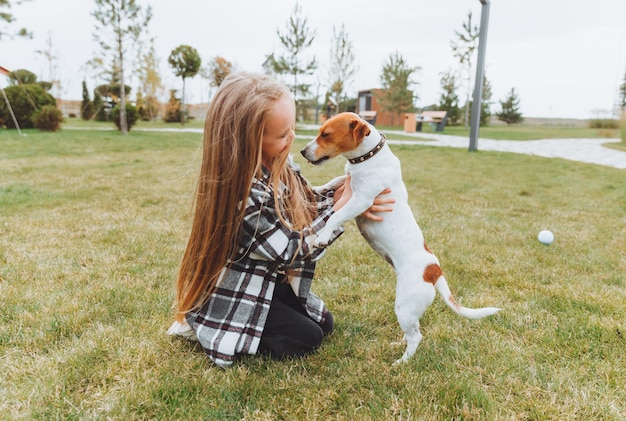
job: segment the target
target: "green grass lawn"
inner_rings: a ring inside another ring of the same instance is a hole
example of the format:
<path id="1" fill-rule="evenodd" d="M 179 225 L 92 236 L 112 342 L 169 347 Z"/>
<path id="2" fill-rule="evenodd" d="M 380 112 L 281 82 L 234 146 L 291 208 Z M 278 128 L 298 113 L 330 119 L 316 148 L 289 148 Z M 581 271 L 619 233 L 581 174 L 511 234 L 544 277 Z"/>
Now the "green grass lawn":
<path id="1" fill-rule="evenodd" d="M 261 358 L 245 358 L 228 371 L 215 367 L 197 344 L 167 337 L 165 331 L 171 322 L 175 275 L 190 227 L 191 202 L 200 158 L 200 134 L 132 131 L 126 138 L 113 131 L 65 130 L 54 134 L 29 131 L 23 139 L 11 131 L 0 131 L 0 419 L 177 419 L 244 420 L 517 419 L 625 419 L 626 413 L 626 192 L 623 170 L 562 160 L 513 154 L 421 146 L 391 146 L 401 160 L 411 203 L 430 248 L 437 254 L 457 300 L 468 306 L 499 306 L 505 309 L 494 317 L 472 322 L 453 314 L 438 297 L 422 319 L 423 342 L 408 365 L 391 367 L 404 349 L 390 344 L 402 337 L 393 312 L 394 280 L 391 268 L 368 248 L 352 223 L 319 263 L 314 289 L 325 300 L 336 318 L 336 330 L 317 353 L 301 360 L 277 362 Z M 344 163 L 340 158 L 319 168 L 306 164 L 295 154 L 305 176 L 317 184 L 341 173 Z M 535 236 L 544 228 L 552 230 L 557 238 L 551 246 L 540 245 Z"/>

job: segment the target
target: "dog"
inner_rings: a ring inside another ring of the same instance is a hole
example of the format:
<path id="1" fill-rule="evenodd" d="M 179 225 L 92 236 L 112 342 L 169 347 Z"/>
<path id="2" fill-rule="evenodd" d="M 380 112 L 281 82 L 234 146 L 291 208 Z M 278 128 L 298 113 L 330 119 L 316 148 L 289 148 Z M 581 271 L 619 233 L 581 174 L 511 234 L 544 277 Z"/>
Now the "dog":
<path id="1" fill-rule="evenodd" d="M 394 364 L 406 363 L 415 352 L 422 339 L 419 320 L 434 300 L 437 290 L 450 308 L 458 314 L 471 319 L 478 319 L 497 313 L 499 308 L 489 307 L 474 309 L 461 306 L 452 295 L 437 258 L 425 244 L 423 235 L 408 204 L 408 193 L 402 179 L 400 162 L 385 142 L 385 137 L 370 124 L 354 113 L 340 113 L 326 121 L 321 127 L 316 138 L 306 145 L 301 153 L 309 163 L 319 165 L 341 154 L 348 160 L 344 171 L 351 176 L 352 198 L 329 218 L 324 228 L 319 231 L 313 245 L 319 248 L 327 245 L 334 230 L 347 221 L 354 218 L 361 233 L 372 248 L 394 267 L 397 279 L 396 285 L 395 314 L 404 335 L 402 342 L 407 344 L 405 352 Z M 386 214 L 383 221 L 372 221 L 361 215 L 372 205 L 374 198 L 388 187 L 396 202 L 391 213 Z M 336 178 L 315 190 L 322 193 L 340 186 L 345 180 L 345 175 Z"/>

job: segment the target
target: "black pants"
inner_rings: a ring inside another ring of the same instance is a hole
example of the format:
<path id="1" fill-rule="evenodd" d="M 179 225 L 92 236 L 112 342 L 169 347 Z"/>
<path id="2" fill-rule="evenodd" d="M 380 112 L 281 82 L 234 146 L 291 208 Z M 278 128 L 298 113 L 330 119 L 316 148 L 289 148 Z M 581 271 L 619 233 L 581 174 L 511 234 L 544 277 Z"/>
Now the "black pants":
<path id="1" fill-rule="evenodd" d="M 288 283 L 277 283 L 274 293 L 268 316 L 261 339 L 259 347 L 260 353 L 269 355 L 274 358 L 279 359 L 287 357 L 298 357 L 303 356 L 319 348 L 324 337 L 333 330 L 334 324 L 333 316 L 329 311 L 323 324 L 318 324 L 309 317 Z"/>

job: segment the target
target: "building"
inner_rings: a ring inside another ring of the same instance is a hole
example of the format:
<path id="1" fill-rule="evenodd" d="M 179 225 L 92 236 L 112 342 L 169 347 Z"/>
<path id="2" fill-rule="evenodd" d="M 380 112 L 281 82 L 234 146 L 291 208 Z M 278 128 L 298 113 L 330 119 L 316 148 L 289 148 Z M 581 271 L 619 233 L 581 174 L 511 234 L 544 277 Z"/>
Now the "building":
<path id="1" fill-rule="evenodd" d="M 381 111 L 381 107 L 377 99 L 382 97 L 385 92 L 381 89 L 370 89 L 368 90 L 358 91 L 356 113 L 373 124 L 381 126 L 391 126 L 399 124 L 403 121 L 398 114 L 386 111 Z"/>

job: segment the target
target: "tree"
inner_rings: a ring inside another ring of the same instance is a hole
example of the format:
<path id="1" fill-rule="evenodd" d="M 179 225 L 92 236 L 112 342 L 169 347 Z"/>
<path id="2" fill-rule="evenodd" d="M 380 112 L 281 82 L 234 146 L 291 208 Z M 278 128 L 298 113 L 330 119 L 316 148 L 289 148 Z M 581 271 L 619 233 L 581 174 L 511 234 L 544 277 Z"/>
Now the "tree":
<path id="1" fill-rule="evenodd" d="M 467 82 L 464 123 L 467 129 L 469 121 L 470 97 L 472 71 L 472 64 L 473 54 L 477 47 L 479 34 L 479 29 L 476 25 L 472 25 L 472 13 L 468 11 L 467 21 L 462 24 L 462 31 L 455 31 L 455 34 L 458 39 L 457 41 L 452 40 L 450 44 L 454 55 L 459 61 L 462 71 L 465 71 L 467 76 Z"/>
<path id="2" fill-rule="evenodd" d="M 439 110 L 447 112 L 447 124 L 454 126 L 459 124 L 460 116 L 460 110 L 458 104 L 459 99 L 456 93 L 458 88 L 456 73 L 450 70 L 448 72 L 442 73 L 440 82 L 442 90 L 438 105 L 437 106 Z"/>
<path id="3" fill-rule="evenodd" d="M 491 84 L 488 80 L 485 73 L 483 80 L 482 95 L 481 102 L 480 126 L 487 126 L 490 121 L 492 113 L 491 112 L 491 105 L 492 91 Z"/>
<path id="4" fill-rule="evenodd" d="M 50 80 L 51 86 L 56 86 L 57 100 L 60 96 L 61 84 L 56 75 L 56 65 L 57 57 L 54 53 L 52 45 L 52 39 L 51 32 L 49 32 L 46 44 L 47 44 L 47 48 L 43 50 L 36 50 L 35 52 L 45 57 L 48 62 L 48 76 Z"/>
<path id="5" fill-rule="evenodd" d="M 346 95 L 346 89 L 357 70 L 353 49 L 353 45 L 348 36 L 345 29 L 345 25 L 342 24 L 341 28 L 338 32 L 333 25 L 333 35 L 331 43 L 330 58 L 330 66 L 328 75 L 329 87 L 329 97 L 333 98 L 334 103 L 337 104 L 338 111 L 346 109 L 340 106 L 345 99 Z"/>
<path id="6" fill-rule="evenodd" d="M 86 83 L 83 79 L 82 86 L 82 97 L 83 97 L 81 105 L 81 109 L 80 114 L 82 119 L 87 121 L 91 120 L 94 115 L 94 109 L 87 87 Z"/>
<path id="7" fill-rule="evenodd" d="M 233 70 L 234 66 L 231 62 L 220 56 L 216 56 L 209 62 L 206 69 L 203 69 L 202 76 L 209 80 L 212 87 L 219 87 L 223 81 Z"/>
<path id="8" fill-rule="evenodd" d="M 504 121 L 508 125 L 522 122 L 523 118 L 520 109 L 520 101 L 514 87 L 509 92 L 504 100 L 500 101 L 501 111 L 496 114 L 499 120 Z"/>
<path id="9" fill-rule="evenodd" d="M 389 111 L 395 114 L 394 119 L 396 117 L 400 118 L 403 113 L 414 111 L 414 101 L 417 97 L 410 88 L 416 83 L 410 79 L 412 74 L 422 68 L 418 67 L 411 67 L 399 52 L 390 54 L 387 62 L 383 66 L 380 78 L 382 87 L 384 94 L 376 99 L 381 103 L 381 110 Z"/>
<path id="10" fill-rule="evenodd" d="M 170 65 L 174 71 L 175 75 L 182 78 L 183 82 L 182 99 L 182 116 L 180 121 L 184 126 L 185 118 L 184 106 L 185 102 L 184 100 L 185 94 L 185 82 L 186 78 L 194 77 L 199 72 L 201 65 L 201 58 L 196 49 L 187 45 L 180 45 L 172 51 L 168 59 Z"/>
<path id="11" fill-rule="evenodd" d="M 94 93 L 94 109 L 96 113 L 95 119 L 98 121 L 112 121 L 111 116 L 111 111 L 119 101 L 121 93 L 121 85 L 117 82 L 112 84 L 104 84 L 96 87 Z M 131 86 L 125 85 L 125 91 L 128 95 L 131 90 Z M 119 130 L 121 126 L 117 126 Z"/>
<path id="12" fill-rule="evenodd" d="M 93 30 L 93 37 L 99 43 L 101 50 L 101 56 L 91 62 L 103 64 L 102 57 L 109 57 L 112 61 L 112 73 L 110 83 L 118 82 L 121 87 L 126 87 L 125 80 L 125 55 L 129 46 L 136 46 L 149 23 L 152 16 L 151 6 L 148 6 L 143 14 L 140 6 L 136 4 L 135 0 L 95 0 L 96 10 L 91 14 L 97 20 Z M 119 97 L 120 101 L 120 132 L 125 136 L 128 132 L 126 113 L 126 91 L 122 89 Z"/>
<path id="13" fill-rule="evenodd" d="M 165 113 L 163 117 L 163 121 L 168 122 L 181 122 L 181 111 L 180 100 L 176 96 L 176 90 L 171 89 L 170 92 L 170 97 L 166 106 Z"/>
<path id="14" fill-rule="evenodd" d="M 118 103 L 122 92 L 121 85 L 118 83 L 112 83 L 110 84 L 103 84 L 96 87 L 96 89 L 100 94 L 103 98 L 105 102 L 111 103 L 111 108 Z M 124 91 L 126 94 L 130 94 L 132 88 L 128 85 L 125 85 L 125 89 Z"/>
<path id="15" fill-rule="evenodd" d="M 618 95 L 618 105 L 617 103 L 618 108 L 622 111 L 626 111 L 626 70 L 624 76 L 622 83 L 619 88 Z"/>
<path id="16" fill-rule="evenodd" d="M 153 120 L 158 116 L 159 106 L 158 96 L 163 90 L 163 84 L 158 70 L 159 66 L 159 61 L 154 47 L 153 40 L 150 40 L 150 47 L 145 54 L 141 56 L 138 77 L 140 83 L 140 87 L 137 91 L 137 104 L 141 118 L 146 121 Z M 141 106 L 139 103 L 141 98 Z"/>
<path id="17" fill-rule="evenodd" d="M 307 61 L 302 58 L 304 50 L 310 47 L 315 38 L 316 32 L 308 27 L 308 19 L 301 15 L 302 11 L 298 2 L 296 2 L 292 14 L 287 23 L 288 29 L 283 35 L 277 28 L 277 33 L 282 45 L 286 51 L 286 55 L 277 57 L 273 53 L 267 56 L 263 66 L 268 73 L 282 76 L 289 75 L 293 76 L 293 83 L 287 83 L 293 93 L 296 103 L 301 103 L 304 98 L 308 97 L 311 85 L 302 81 L 302 78 L 312 75 L 317 68 L 317 62 L 315 57 Z M 304 107 L 299 107 L 302 112 Z"/>
<path id="18" fill-rule="evenodd" d="M 481 103 L 480 118 L 479 126 L 485 126 L 489 125 L 492 116 L 491 107 L 492 103 L 491 99 L 492 95 L 491 85 L 485 75 L 483 79 L 483 83 Z M 470 101 L 470 109 L 473 105 L 473 101 Z"/>
<path id="19" fill-rule="evenodd" d="M 18 0 L 12 2 L 9 0 L 0 0 L 0 40 L 3 36 L 7 36 L 11 38 L 14 36 L 18 36 L 32 38 L 32 33 L 25 28 L 20 28 L 17 32 L 13 33 L 8 32 L 10 24 L 14 22 L 15 20 L 14 16 L 8 12 L 11 8 L 11 3 L 15 5 L 19 5 L 24 1 L 31 1 L 29 0 Z"/>
<path id="20" fill-rule="evenodd" d="M 231 62 L 220 56 L 215 56 L 208 62 L 206 67 L 203 67 L 200 71 L 201 77 L 209 82 L 208 96 L 208 100 L 211 100 L 213 88 L 219 87 L 227 76 L 232 73 L 235 67 Z"/>
<path id="21" fill-rule="evenodd" d="M 28 70 L 24 69 L 19 69 L 9 72 L 8 76 L 10 85 L 33 84 L 37 83 L 37 76 L 32 72 Z"/>
<path id="22" fill-rule="evenodd" d="M 28 70 L 24 69 L 18 69 L 8 73 L 9 84 L 13 86 L 19 85 L 23 85 L 36 84 L 46 91 L 49 91 L 52 87 L 52 83 L 45 81 L 38 81 L 36 75 L 32 72 Z"/>

